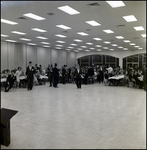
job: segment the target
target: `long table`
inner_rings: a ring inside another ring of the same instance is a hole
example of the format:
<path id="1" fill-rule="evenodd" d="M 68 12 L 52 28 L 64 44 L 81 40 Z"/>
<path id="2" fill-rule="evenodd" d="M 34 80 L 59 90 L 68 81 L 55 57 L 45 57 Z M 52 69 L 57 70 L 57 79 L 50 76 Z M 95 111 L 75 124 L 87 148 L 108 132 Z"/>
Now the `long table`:
<path id="1" fill-rule="evenodd" d="M 120 75 L 116 76 L 113 76 L 108 78 L 109 84 L 109 85 L 113 84 L 114 85 L 119 85 L 121 82 L 123 78 L 124 80 L 124 75 Z"/>

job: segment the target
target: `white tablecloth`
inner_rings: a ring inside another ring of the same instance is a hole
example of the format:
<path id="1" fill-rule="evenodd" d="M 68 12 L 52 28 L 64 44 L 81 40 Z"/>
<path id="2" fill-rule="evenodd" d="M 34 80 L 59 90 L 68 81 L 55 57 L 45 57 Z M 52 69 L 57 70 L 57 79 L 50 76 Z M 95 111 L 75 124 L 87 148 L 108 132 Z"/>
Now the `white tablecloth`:
<path id="1" fill-rule="evenodd" d="M 26 76 L 20 76 L 19 79 L 21 80 L 26 79 Z"/>
<path id="2" fill-rule="evenodd" d="M 119 75 L 117 76 L 113 76 L 108 78 L 108 80 L 113 79 L 117 80 L 125 78 L 124 77 L 124 75 Z"/>
<path id="3" fill-rule="evenodd" d="M 7 78 L 1 78 L 1 83 L 4 82 L 6 82 Z"/>
<path id="4" fill-rule="evenodd" d="M 40 75 L 40 77 L 38 78 L 43 79 L 48 79 L 48 77 L 46 76 Z"/>

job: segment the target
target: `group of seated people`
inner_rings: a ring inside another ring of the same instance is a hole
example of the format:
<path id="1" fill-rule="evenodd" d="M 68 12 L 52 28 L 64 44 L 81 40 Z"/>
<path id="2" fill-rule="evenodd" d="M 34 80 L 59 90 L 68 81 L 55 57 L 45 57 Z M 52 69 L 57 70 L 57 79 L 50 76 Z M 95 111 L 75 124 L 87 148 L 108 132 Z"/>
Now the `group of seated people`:
<path id="1" fill-rule="evenodd" d="M 106 66 L 108 65 L 101 66 L 103 65 L 96 66 L 92 65 L 94 66 L 85 66 L 81 67 L 82 73 L 81 80 L 82 84 L 87 84 L 91 82 L 93 84 L 94 82 L 103 83 L 106 85 L 116 84 L 117 85 L 125 85 L 129 87 L 129 83 L 131 82 L 132 83 L 134 87 L 144 88 L 145 91 L 146 89 L 146 84 L 144 84 L 146 77 L 146 68 L 141 69 L 137 68 L 129 67 L 125 70 L 124 70 L 118 66 L 119 67 L 112 68 L 110 65 Z M 6 82 L 4 82 L 5 91 L 7 92 L 13 87 L 15 80 L 16 82 L 16 87 L 18 88 L 22 87 L 26 88 L 27 81 L 25 73 L 23 72 L 21 67 L 18 67 L 18 69 L 10 70 L 4 70 L 1 75 L 1 79 L 6 77 Z M 43 82 L 45 85 L 45 82 L 50 80 L 52 71 L 51 65 L 47 65 L 49 66 L 44 70 L 43 70 L 41 65 L 37 66 L 37 64 L 35 64 L 34 84 L 35 85 L 41 85 Z M 69 68 L 65 65 L 59 69 L 59 80 L 58 82 L 63 84 L 68 83 L 75 83 L 75 71 L 76 67 L 69 67 Z M 110 80 L 112 76 L 113 77 L 118 76 L 120 76 L 123 75 L 123 78 L 120 80 Z"/>

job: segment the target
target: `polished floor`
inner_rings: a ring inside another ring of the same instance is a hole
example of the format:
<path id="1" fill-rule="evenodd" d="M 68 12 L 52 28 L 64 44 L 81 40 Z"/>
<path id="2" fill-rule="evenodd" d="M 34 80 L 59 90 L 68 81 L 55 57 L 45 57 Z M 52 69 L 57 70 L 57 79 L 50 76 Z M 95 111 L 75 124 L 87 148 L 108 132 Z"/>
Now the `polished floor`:
<path id="1" fill-rule="evenodd" d="M 46 85 L 34 86 L 33 91 L 27 91 L 27 89 L 22 89 L 12 90 L 7 93 L 1 91 L 1 107 L 16 110 L 19 112 L 11 119 L 11 142 L 8 147 L 1 145 L 1 149 L 72 149 L 146 149 L 146 92 L 142 89 L 130 88 L 132 87 L 107 86 L 97 83 L 82 86 L 81 90 L 76 88 L 75 84 L 59 84 L 59 88 L 49 87 L 48 82 Z"/>

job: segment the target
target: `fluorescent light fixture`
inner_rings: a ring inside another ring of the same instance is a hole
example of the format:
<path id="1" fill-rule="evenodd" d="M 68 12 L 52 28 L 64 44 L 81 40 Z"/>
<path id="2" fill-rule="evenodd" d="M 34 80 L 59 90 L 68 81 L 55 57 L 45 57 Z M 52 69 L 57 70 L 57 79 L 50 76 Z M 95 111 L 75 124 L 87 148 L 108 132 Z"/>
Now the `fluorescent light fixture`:
<path id="1" fill-rule="evenodd" d="M 20 39 L 20 40 L 31 41 L 31 39 L 21 38 Z"/>
<path id="2" fill-rule="evenodd" d="M 63 45 L 57 45 L 55 46 L 63 47 Z"/>
<path id="3" fill-rule="evenodd" d="M 74 50 L 76 52 L 80 52 L 78 50 Z"/>
<path id="4" fill-rule="evenodd" d="M 137 49 L 144 49 L 140 47 L 140 48 Z"/>
<path id="5" fill-rule="evenodd" d="M 93 43 L 87 43 L 85 44 L 92 45 L 93 45 Z"/>
<path id="6" fill-rule="evenodd" d="M 4 19 L 1 19 L 1 22 L 4 23 L 12 25 L 14 25 L 18 24 L 18 23 Z"/>
<path id="7" fill-rule="evenodd" d="M 110 44 L 112 42 L 106 41 L 103 42 L 106 44 Z"/>
<path id="8" fill-rule="evenodd" d="M 42 46 L 45 47 L 49 47 L 51 46 L 45 45 Z"/>
<path id="9" fill-rule="evenodd" d="M 22 35 L 26 35 L 26 33 L 15 31 L 11 31 L 11 33 L 19 34 Z"/>
<path id="10" fill-rule="evenodd" d="M 65 43 L 67 42 L 61 41 L 57 41 L 56 42 L 61 43 Z"/>
<path id="11" fill-rule="evenodd" d="M 82 32 L 78 32 L 76 33 L 83 36 L 87 36 L 89 34 Z"/>
<path id="12" fill-rule="evenodd" d="M 124 1 L 105 1 L 113 8 L 122 7 L 126 5 L 122 2 Z"/>
<path id="13" fill-rule="evenodd" d="M 124 50 L 128 50 L 128 48 L 123 48 Z"/>
<path id="14" fill-rule="evenodd" d="M 135 46 L 133 47 L 138 48 L 140 46 Z"/>
<path id="15" fill-rule="evenodd" d="M 78 50 L 83 50 L 80 48 L 78 48 Z"/>
<path id="16" fill-rule="evenodd" d="M 43 39 L 47 39 L 49 38 L 38 36 L 36 38 Z"/>
<path id="17" fill-rule="evenodd" d="M 122 40 L 127 43 L 131 41 L 128 40 Z"/>
<path id="18" fill-rule="evenodd" d="M 43 44 L 49 44 L 51 43 L 44 42 L 40 42 Z"/>
<path id="19" fill-rule="evenodd" d="M 41 20 L 45 20 L 45 18 L 39 16 L 31 13 L 25 13 L 27 14 L 22 14 L 25 16 L 39 21 Z"/>
<path id="20" fill-rule="evenodd" d="M 112 46 L 119 46 L 116 44 L 112 44 Z"/>
<path id="21" fill-rule="evenodd" d="M 134 43 L 130 43 L 130 45 L 137 45 Z"/>
<path id="22" fill-rule="evenodd" d="M 66 47 L 71 49 L 75 47 Z"/>
<path id="23" fill-rule="evenodd" d="M 108 49 L 112 51 L 115 49 Z"/>
<path id="24" fill-rule="evenodd" d="M 97 47 L 103 47 L 100 45 L 94 45 Z"/>
<path id="25" fill-rule="evenodd" d="M 77 44 L 71 44 L 69 45 L 76 46 L 77 46 Z"/>
<path id="26" fill-rule="evenodd" d="M 137 21 L 137 20 L 134 15 L 130 15 L 126 16 L 123 16 L 124 19 L 128 22 L 132 22 Z"/>
<path id="27" fill-rule="evenodd" d="M 1 34 L 2 37 L 8 37 L 10 35 L 7 35 Z"/>
<path id="28" fill-rule="evenodd" d="M 74 41 L 79 42 L 83 42 L 83 41 L 78 39 L 74 39 Z"/>
<path id="29" fill-rule="evenodd" d="M 92 38 L 95 40 L 101 40 L 103 39 L 97 38 Z"/>
<path id="30" fill-rule="evenodd" d="M 117 47 L 120 48 L 124 48 L 121 46 Z"/>
<path id="31" fill-rule="evenodd" d="M 108 47 L 103 47 L 103 49 L 108 49 Z"/>
<path id="32" fill-rule="evenodd" d="M 63 38 L 68 37 L 60 34 L 58 34 L 56 35 L 55 36 Z"/>
<path id="33" fill-rule="evenodd" d="M 89 51 L 91 50 L 84 50 L 88 52 Z"/>
<path id="34" fill-rule="evenodd" d="M 80 46 L 83 48 L 87 48 L 87 46 Z"/>
<path id="35" fill-rule="evenodd" d="M 114 33 L 112 30 L 108 29 L 107 30 L 103 30 L 104 32 L 109 33 Z"/>
<path id="36" fill-rule="evenodd" d="M 26 43 L 29 45 L 37 45 L 34 43 Z"/>
<path id="37" fill-rule="evenodd" d="M 71 15 L 79 14 L 81 13 L 67 5 L 66 6 L 56 7 L 59 9 Z"/>
<path id="38" fill-rule="evenodd" d="M 57 49 L 61 49 L 63 48 L 57 47 L 54 48 Z"/>
<path id="39" fill-rule="evenodd" d="M 57 25 L 55 26 L 63 29 L 72 29 L 70 27 L 63 25 Z"/>
<path id="40" fill-rule="evenodd" d="M 118 39 L 124 39 L 124 37 L 120 36 L 114 36 Z"/>
<path id="41" fill-rule="evenodd" d="M 91 48 L 89 49 L 94 50 L 96 48 Z"/>
<path id="42" fill-rule="evenodd" d="M 139 27 L 132 27 L 137 31 L 141 31 L 145 29 L 141 26 L 137 26 Z"/>
<path id="43" fill-rule="evenodd" d="M 142 37 L 146 37 L 146 34 L 141 34 Z"/>
<path id="44" fill-rule="evenodd" d="M 42 32 L 47 32 L 47 31 L 42 29 L 36 28 L 35 28 L 30 29 L 35 31 Z"/>
<path id="45" fill-rule="evenodd" d="M 18 41 L 10 40 L 6 40 L 4 41 L 11 42 L 16 42 Z"/>
<path id="46" fill-rule="evenodd" d="M 97 51 L 103 51 L 101 49 L 97 49 Z"/>
<path id="47" fill-rule="evenodd" d="M 102 24 L 97 23 L 97 22 L 93 20 L 91 21 L 87 21 L 85 22 L 93 26 L 100 26 Z"/>

